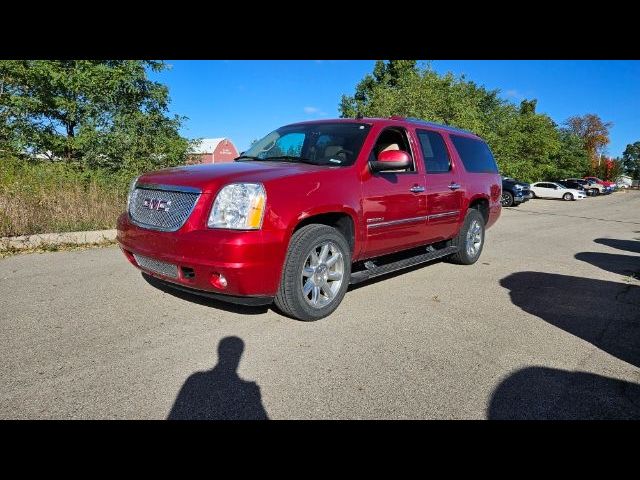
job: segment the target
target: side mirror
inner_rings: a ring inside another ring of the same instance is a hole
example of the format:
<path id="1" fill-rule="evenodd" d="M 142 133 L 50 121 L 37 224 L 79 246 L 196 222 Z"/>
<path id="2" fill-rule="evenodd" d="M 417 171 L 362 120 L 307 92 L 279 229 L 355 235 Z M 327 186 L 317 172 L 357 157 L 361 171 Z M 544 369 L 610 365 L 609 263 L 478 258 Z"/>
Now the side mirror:
<path id="1" fill-rule="evenodd" d="M 411 159 L 407 152 L 400 150 L 388 150 L 380 153 L 376 161 L 370 161 L 369 164 L 372 172 L 378 172 L 408 169 L 411 165 Z"/>

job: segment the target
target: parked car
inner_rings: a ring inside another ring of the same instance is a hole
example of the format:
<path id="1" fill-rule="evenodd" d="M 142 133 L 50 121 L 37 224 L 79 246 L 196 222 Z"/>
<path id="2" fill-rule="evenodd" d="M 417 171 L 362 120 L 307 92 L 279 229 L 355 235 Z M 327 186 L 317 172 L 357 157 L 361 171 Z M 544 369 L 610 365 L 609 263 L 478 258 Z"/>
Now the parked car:
<path id="1" fill-rule="evenodd" d="M 501 203 L 503 207 L 507 207 L 516 206 L 527 201 L 531 198 L 531 192 L 529 188 L 529 184 L 525 182 L 522 182 L 512 178 L 502 176 L 502 190 Z"/>
<path id="2" fill-rule="evenodd" d="M 415 119 L 394 117 L 322 120 L 287 125 L 269 133 L 231 163 L 176 167 L 144 174 L 131 183 L 127 211 L 117 218 L 117 240 L 128 261 L 163 285 L 231 302 L 254 306 L 274 302 L 288 316 L 307 321 L 320 319 L 335 311 L 350 285 L 441 257 L 465 265 L 476 263 L 482 251 L 486 230 L 498 220 L 501 212 L 501 181 L 493 155 L 484 140 L 470 132 Z"/>
<path id="3" fill-rule="evenodd" d="M 568 188 L 558 183 L 552 182 L 537 182 L 530 185 L 534 198 L 556 198 L 566 200 L 568 201 L 586 198 L 586 193 L 583 191 Z"/>
<path id="4" fill-rule="evenodd" d="M 633 185 L 633 181 L 632 177 L 626 175 L 622 175 L 616 179 L 616 184 L 618 188 L 628 189 L 629 188 Z"/>
<path id="5" fill-rule="evenodd" d="M 583 185 L 577 182 L 568 180 L 557 180 L 553 183 L 557 183 L 567 188 L 581 191 L 585 193 L 585 197 L 587 195 L 587 191 Z"/>
<path id="6" fill-rule="evenodd" d="M 574 182 L 575 182 L 583 186 L 587 195 L 591 195 L 596 196 L 601 194 L 605 194 L 606 190 L 604 186 L 591 181 L 580 178 L 569 178 L 564 180 Z"/>
<path id="7" fill-rule="evenodd" d="M 605 194 L 613 192 L 617 187 L 615 182 L 608 181 L 599 179 L 598 177 L 585 177 L 585 179 L 591 182 L 601 186 L 604 187 L 604 192 L 600 192 Z"/>

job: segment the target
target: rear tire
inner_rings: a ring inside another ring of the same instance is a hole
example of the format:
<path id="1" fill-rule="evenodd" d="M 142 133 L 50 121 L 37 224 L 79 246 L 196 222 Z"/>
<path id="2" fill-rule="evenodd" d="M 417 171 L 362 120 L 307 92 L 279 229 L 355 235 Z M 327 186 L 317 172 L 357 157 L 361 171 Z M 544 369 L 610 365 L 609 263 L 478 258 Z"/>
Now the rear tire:
<path id="1" fill-rule="evenodd" d="M 470 265 L 476 262 L 479 258 L 484 245 L 485 233 L 485 225 L 484 218 L 480 212 L 476 209 L 470 208 L 467 212 L 465 219 L 458 235 L 452 240 L 451 244 L 458 247 L 459 251 L 448 258 L 454 263 L 466 265 Z"/>
<path id="2" fill-rule="evenodd" d="M 274 300 L 277 307 L 288 316 L 304 321 L 315 321 L 327 316 L 337 309 L 348 289 L 351 270 L 351 253 L 349 245 L 343 235 L 332 227 L 321 224 L 311 224 L 301 228 L 292 235 L 283 270 L 280 286 Z M 325 244 L 327 252 L 323 253 Z"/>
<path id="3" fill-rule="evenodd" d="M 566 201 L 570 201 L 575 199 L 571 193 L 567 193 L 563 195 L 563 199 Z"/>

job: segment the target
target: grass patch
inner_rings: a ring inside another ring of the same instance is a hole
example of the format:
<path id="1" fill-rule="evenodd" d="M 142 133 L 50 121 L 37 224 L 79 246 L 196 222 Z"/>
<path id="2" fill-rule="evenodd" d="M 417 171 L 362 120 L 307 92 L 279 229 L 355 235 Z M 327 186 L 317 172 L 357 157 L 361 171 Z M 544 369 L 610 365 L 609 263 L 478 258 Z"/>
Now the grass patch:
<path id="1" fill-rule="evenodd" d="M 12 158 L 0 158 L 0 237 L 44 233 L 110 229 L 115 227 L 117 217 L 125 209 L 129 178 L 100 171 L 82 171 L 69 165 L 59 162 L 28 161 Z"/>

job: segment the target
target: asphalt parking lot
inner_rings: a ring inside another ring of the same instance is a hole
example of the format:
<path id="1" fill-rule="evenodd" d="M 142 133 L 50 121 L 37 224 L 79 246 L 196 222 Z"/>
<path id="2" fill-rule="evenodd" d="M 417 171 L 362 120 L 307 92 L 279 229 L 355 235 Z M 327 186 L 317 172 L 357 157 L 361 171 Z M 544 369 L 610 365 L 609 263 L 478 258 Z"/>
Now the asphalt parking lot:
<path id="1" fill-rule="evenodd" d="M 148 284 L 115 247 L 68 252 L 20 255 L 0 260 L 0 353 L 0 419 L 114 419 L 219 418 L 342 419 L 640 418 L 640 192 L 634 191 L 578 201 L 533 200 L 516 208 L 504 209 L 501 220 L 487 232 L 487 242 L 480 261 L 471 267 L 438 262 L 353 288 L 333 316 L 314 323 L 296 322 L 268 308 L 235 307 L 160 290 Z"/>

